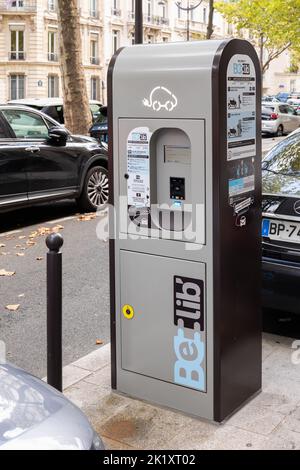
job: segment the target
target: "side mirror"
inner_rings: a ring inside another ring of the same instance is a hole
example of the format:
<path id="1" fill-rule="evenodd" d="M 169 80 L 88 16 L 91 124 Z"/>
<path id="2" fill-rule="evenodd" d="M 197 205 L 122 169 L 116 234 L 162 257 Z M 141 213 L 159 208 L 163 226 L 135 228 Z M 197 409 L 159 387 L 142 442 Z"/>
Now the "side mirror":
<path id="1" fill-rule="evenodd" d="M 48 140 L 50 144 L 63 146 L 66 145 L 69 135 L 68 131 L 65 128 L 61 127 L 55 126 L 51 128 L 50 128 L 48 132 Z"/>

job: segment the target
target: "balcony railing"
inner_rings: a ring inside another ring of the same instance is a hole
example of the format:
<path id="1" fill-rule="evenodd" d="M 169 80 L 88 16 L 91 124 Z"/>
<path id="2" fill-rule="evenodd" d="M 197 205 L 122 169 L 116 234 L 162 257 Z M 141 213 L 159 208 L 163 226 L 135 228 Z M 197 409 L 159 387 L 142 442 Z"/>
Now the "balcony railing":
<path id="1" fill-rule="evenodd" d="M 1 14 L 18 12 L 18 14 L 35 12 L 37 9 L 37 0 L 18 0 L 14 1 L 6 0 L 0 0 L 0 12 Z"/>
<path id="2" fill-rule="evenodd" d="M 9 60 L 23 61 L 27 58 L 26 57 L 24 52 L 14 52 L 14 51 L 9 53 Z"/>
<path id="3" fill-rule="evenodd" d="M 165 26 L 169 26 L 170 22 L 168 18 L 160 16 L 150 15 L 145 14 L 147 15 L 144 15 L 144 24 L 147 25 L 155 26 L 160 27 Z M 128 21 L 130 22 L 134 22 L 135 20 L 135 14 L 133 11 L 129 11 L 128 14 Z"/>
<path id="4" fill-rule="evenodd" d="M 58 62 L 58 54 L 56 53 L 48 53 L 48 61 L 53 62 Z"/>
<path id="5" fill-rule="evenodd" d="M 144 15 L 144 23 L 147 24 L 154 26 L 168 26 L 169 24 L 169 19 L 164 17 L 152 15 Z"/>
<path id="6" fill-rule="evenodd" d="M 112 9 L 112 15 L 114 16 L 121 17 L 122 15 L 122 11 L 121 9 L 113 8 Z"/>
<path id="7" fill-rule="evenodd" d="M 97 57 L 91 57 L 90 59 L 90 63 L 93 65 L 100 65 L 100 59 Z"/>

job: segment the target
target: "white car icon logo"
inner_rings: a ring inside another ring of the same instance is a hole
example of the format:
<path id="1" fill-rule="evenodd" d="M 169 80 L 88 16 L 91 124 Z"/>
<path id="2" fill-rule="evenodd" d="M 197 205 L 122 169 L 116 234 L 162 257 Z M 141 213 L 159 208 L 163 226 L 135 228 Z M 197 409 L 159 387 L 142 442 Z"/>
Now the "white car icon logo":
<path id="1" fill-rule="evenodd" d="M 151 108 L 158 113 L 162 108 L 170 112 L 174 110 L 177 107 L 178 103 L 177 97 L 169 90 L 165 87 L 157 86 L 152 91 L 148 100 L 146 97 L 143 101 L 143 106 Z"/>

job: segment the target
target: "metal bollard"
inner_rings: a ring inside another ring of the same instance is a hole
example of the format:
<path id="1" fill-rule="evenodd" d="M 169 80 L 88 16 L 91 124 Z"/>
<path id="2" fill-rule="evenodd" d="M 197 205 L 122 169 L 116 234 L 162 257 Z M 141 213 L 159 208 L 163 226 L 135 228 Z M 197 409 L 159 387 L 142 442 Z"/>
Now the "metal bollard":
<path id="1" fill-rule="evenodd" d="M 48 235 L 46 240 L 46 244 L 49 249 L 47 256 L 47 380 L 48 384 L 62 392 L 63 387 L 62 380 L 62 254 L 60 250 L 64 242 L 63 238 L 59 233 Z"/>

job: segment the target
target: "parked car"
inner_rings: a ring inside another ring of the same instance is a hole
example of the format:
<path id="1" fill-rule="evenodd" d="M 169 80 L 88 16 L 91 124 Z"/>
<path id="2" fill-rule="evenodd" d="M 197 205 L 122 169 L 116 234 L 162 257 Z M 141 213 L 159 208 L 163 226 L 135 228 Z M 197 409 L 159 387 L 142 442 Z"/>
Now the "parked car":
<path id="1" fill-rule="evenodd" d="M 262 134 L 271 134 L 277 136 L 281 136 L 285 134 L 293 131 L 300 126 L 300 118 L 297 114 L 293 107 L 283 103 L 274 103 L 262 102 Z"/>
<path id="2" fill-rule="evenodd" d="M 104 450 L 104 446 L 100 438 L 93 429 L 83 413 L 60 393 L 39 379 L 8 363 L 0 364 L 0 450 Z"/>
<path id="3" fill-rule="evenodd" d="M 275 97 L 281 102 L 284 102 L 285 103 L 290 96 L 290 93 L 286 92 L 282 92 L 278 93 Z"/>
<path id="4" fill-rule="evenodd" d="M 300 314 L 299 288 L 300 278 L 300 132 L 296 131 L 282 141 L 270 151 L 263 161 L 263 220 L 262 225 L 263 247 L 263 306 L 269 308 L 288 311 L 293 313 Z"/>
<path id="5" fill-rule="evenodd" d="M 107 108 L 108 107 L 104 106 L 100 108 L 100 115 L 93 125 L 90 129 L 90 135 L 95 138 L 101 142 L 108 144 L 108 127 L 107 112 Z"/>
<path id="6" fill-rule="evenodd" d="M 0 210 L 4 211 L 13 208 L 31 205 L 41 202 L 49 202 L 67 198 L 75 198 L 83 211 L 94 211 L 108 202 L 108 165 L 107 148 L 89 136 L 81 136 L 71 135 L 67 129 L 43 113 L 29 108 L 12 105 L 1 105 L 0 110 Z"/>
<path id="7" fill-rule="evenodd" d="M 271 95 L 267 95 L 262 97 L 262 102 L 281 102 L 274 96 Z"/>
<path id="8" fill-rule="evenodd" d="M 300 113 L 300 99 L 298 98 L 290 98 L 287 100 L 287 104 L 293 107 L 297 114 L 298 116 Z"/>
<path id="9" fill-rule="evenodd" d="M 25 98 L 27 99 L 13 100 L 7 104 L 27 106 L 32 108 L 43 112 L 54 119 L 59 123 L 64 124 L 63 99 L 59 98 L 55 98 L 35 99 Z M 94 100 L 90 100 L 90 106 L 93 122 L 97 120 L 100 115 L 100 109 L 102 105 L 99 101 Z"/>

